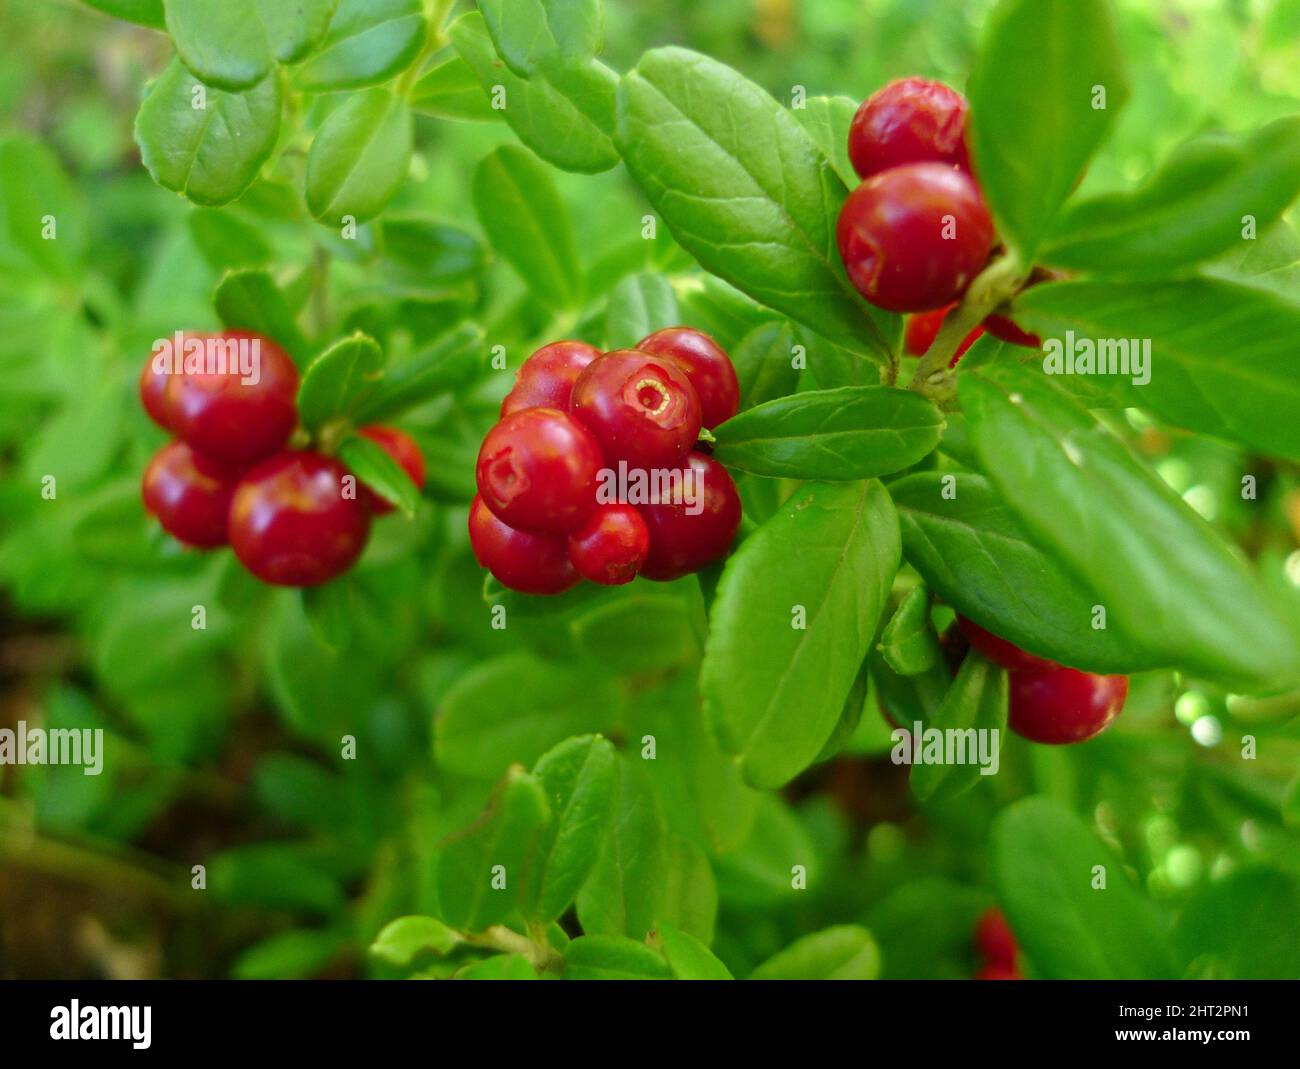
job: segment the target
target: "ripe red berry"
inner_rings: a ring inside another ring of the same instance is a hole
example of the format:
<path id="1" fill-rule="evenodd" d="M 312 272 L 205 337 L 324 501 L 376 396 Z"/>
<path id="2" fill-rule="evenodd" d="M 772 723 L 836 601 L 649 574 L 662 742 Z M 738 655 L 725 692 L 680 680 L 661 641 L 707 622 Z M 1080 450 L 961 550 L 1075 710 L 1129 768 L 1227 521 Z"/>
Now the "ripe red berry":
<path id="1" fill-rule="evenodd" d="M 644 563 L 650 548 L 650 535 L 645 521 L 636 508 L 629 504 L 600 504 L 583 524 L 568 535 L 568 555 L 577 570 L 584 578 L 605 585 L 621 585 L 634 579 Z"/>
<path id="2" fill-rule="evenodd" d="M 240 480 L 231 503 L 229 531 L 231 546 L 246 568 L 265 583 L 303 588 L 328 582 L 350 568 L 365 548 L 370 526 L 370 513 L 358 496 L 351 495 L 353 477 L 337 460 L 312 452 L 283 452 L 256 465 Z"/>
<path id="3" fill-rule="evenodd" d="M 699 452 L 691 452 L 679 470 L 692 473 L 691 484 L 679 500 L 643 505 L 639 508 L 650 533 L 650 551 L 641 570 L 642 575 L 652 580 L 668 581 L 698 570 L 725 555 L 733 542 L 741 520 L 741 502 L 735 485 L 723 464 Z"/>
<path id="4" fill-rule="evenodd" d="M 506 587 L 524 593 L 546 595 L 561 593 L 579 582 L 580 577 L 570 560 L 564 538 L 556 535 L 534 534 L 517 530 L 504 523 L 494 515 L 479 495 L 475 495 L 469 511 L 468 526 L 471 546 L 478 562 Z"/>
<path id="5" fill-rule="evenodd" d="M 702 426 L 712 429 L 738 413 L 740 400 L 740 389 L 734 366 L 726 353 L 711 336 L 688 327 L 671 327 L 654 332 L 637 344 L 637 350 L 657 356 L 672 358 L 683 369 L 699 397 Z"/>
<path id="6" fill-rule="evenodd" d="M 910 76 L 891 82 L 875 92 L 859 107 L 851 123 L 848 141 L 849 156 L 856 171 L 864 179 L 887 169 L 904 164 L 932 162 L 958 166 L 968 171 L 970 167 L 965 132 L 968 104 L 962 95 L 940 83 Z"/>
<path id="7" fill-rule="evenodd" d="M 674 361 L 631 350 L 619 350 L 603 356 L 588 366 L 575 382 L 569 411 L 594 433 L 610 465 L 624 460 L 631 468 L 645 469 L 670 468 L 677 464 L 696 442 L 701 426 L 700 399 L 685 372 Z"/>
<path id="8" fill-rule="evenodd" d="M 974 978 L 978 980 L 1020 980 L 1024 979 L 1016 967 L 991 963 L 986 965 L 977 972 Z"/>
<path id="9" fill-rule="evenodd" d="M 564 412 L 549 408 L 528 408 L 508 416 L 491 429 L 481 445 L 476 468 L 477 487 L 486 504 L 505 523 L 521 531 L 563 534 L 577 526 L 595 508 L 598 473 L 604 464 L 598 442 L 584 426 Z"/>
<path id="10" fill-rule="evenodd" d="M 846 199 L 837 224 L 837 242 L 842 260 L 853 284 L 872 304 L 896 312 L 918 312 L 936 309 L 958 298 L 988 259 L 993 240 L 992 219 L 971 177 L 958 170 L 940 164 L 922 163 L 891 168 L 866 180 Z"/>
<path id="11" fill-rule="evenodd" d="M 387 452 L 407 474 L 417 489 L 422 490 L 426 480 L 426 467 L 424 457 L 417 443 L 408 435 L 396 428 L 375 425 L 358 429 L 358 433 L 374 442 Z M 362 486 L 359 495 L 374 515 L 384 515 L 392 512 L 394 508 L 392 504 L 367 487 Z"/>
<path id="12" fill-rule="evenodd" d="M 1041 348 L 1042 340 L 1039 335 L 1023 330 L 1010 318 L 996 314 L 991 314 L 983 320 L 983 325 L 990 334 L 1008 343 L 1033 348 Z"/>
<path id="13" fill-rule="evenodd" d="M 1017 941 L 1002 911 L 996 907 L 991 907 L 982 914 L 977 923 L 975 931 L 975 945 L 988 964 L 1002 966 L 1015 970 L 1018 950 Z"/>
<path id="14" fill-rule="evenodd" d="M 1002 667 L 1015 672 L 1041 672 L 1054 670 L 1060 666 L 1053 662 L 1024 651 L 1010 642 L 984 629 L 970 620 L 959 615 L 956 621 L 972 646 L 987 658 Z"/>
<path id="15" fill-rule="evenodd" d="M 1066 744 L 1086 740 L 1103 730 L 1121 712 L 1128 690 L 1127 676 L 1091 674 L 1068 668 L 1059 668 L 1045 672 L 1012 672 L 1010 679 L 1009 727 L 1031 741 L 1048 744 Z"/>
<path id="16" fill-rule="evenodd" d="M 907 318 L 905 334 L 905 344 L 907 352 L 912 355 L 921 356 L 925 354 L 934 342 L 948 313 L 956 306 L 956 301 L 939 308 L 911 315 Z"/>
<path id="17" fill-rule="evenodd" d="M 502 401 L 499 415 L 503 418 L 517 411 L 533 407 L 548 407 L 567 411 L 574 382 L 587 365 L 603 354 L 600 349 L 580 341 L 565 340 L 551 343 L 537 350 L 521 366 L 517 374 L 514 386 Z"/>
<path id="18" fill-rule="evenodd" d="M 270 339 L 243 331 L 229 331 L 213 337 L 242 347 L 250 362 L 247 377 L 241 369 L 239 356 L 228 358 L 227 370 L 211 368 L 169 376 L 164 405 L 173 430 L 188 443 L 211 457 L 233 463 L 248 463 L 268 456 L 282 448 L 297 423 L 296 398 L 299 378 L 296 367 L 284 351 Z"/>
<path id="19" fill-rule="evenodd" d="M 227 540 L 227 522 L 231 499 L 240 470 L 203 456 L 182 442 L 173 441 L 162 447 L 150 461 L 142 480 L 142 495 L 145 508 L 157 518 L 164 529 L 176 539 L 191 546 L 208 548 L 225 544 Z"/>
<path id="20" fill-rule="evenodd" d="M 152 352 L 146 361 L 139 380 L 139 390 L 142 404 L 147 413 L 156 424 L 166 430 L 174 430 L 172 416 L 167 398 L 168 385 L 173 377 L 184 373 L 174 368 L 174 363 L 180 363 L 183 369 L 184 348 L 191 340 L 204 343 L 212 335 L 190 332 L 177 335 L 182 339 L 182 352 L 176 355 L 169 350 Z"/>

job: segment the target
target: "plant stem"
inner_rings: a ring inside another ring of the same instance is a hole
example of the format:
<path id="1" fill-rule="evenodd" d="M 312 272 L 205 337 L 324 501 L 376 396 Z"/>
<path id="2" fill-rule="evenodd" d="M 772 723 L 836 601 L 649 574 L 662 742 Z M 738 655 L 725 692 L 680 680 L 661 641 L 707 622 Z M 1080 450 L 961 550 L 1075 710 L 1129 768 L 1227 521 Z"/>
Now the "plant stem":
<path id="1" fill-rule="evenodd" d="M 519 954 L 525 957 L 537 971 L 558 971 L 563 962 L 562 956 L 541 940 L 536 941 L 503 925 L 494 925 L 481 933 L 467 936 L 467 941 L 473 944 L 487 947 L 507 953 Z"/>

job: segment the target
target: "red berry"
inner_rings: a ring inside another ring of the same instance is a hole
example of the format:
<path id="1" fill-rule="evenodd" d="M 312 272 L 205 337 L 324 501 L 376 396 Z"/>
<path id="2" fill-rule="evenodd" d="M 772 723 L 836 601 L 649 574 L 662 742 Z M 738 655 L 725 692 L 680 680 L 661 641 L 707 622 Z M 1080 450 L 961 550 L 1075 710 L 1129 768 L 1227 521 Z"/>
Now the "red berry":
<path id="1" fill-rule="evenodd" d="M 550 408 L 531 408 L 518 411 L 502 420 L 485 437 L 478 456 L 476 473 L 478 489 L 488 507 L 504 522 L 515 529 L 537 533 L 565 533 L 578 525 L 595 508 L 597 480 L 603 461 L 598 441 L 584 426 L 564 412 Z"/>
<path id="2" fill-rule="evenodd" d="M 640 510 L 650 533 L 650 551 L 641 570 L 641 575 L 653 580 L 668 581 L 698 570 L 725 555 L 733 542 L 741 520 L 741 502 L 734 483 L 724 466 L 713 458 L 693 451 L 679 470 L 692 472 L 692 485 L 680 500 L 643 505 Z"/>
<path id="3" fill-rule="evenodd" d="M 975 975 L 975 980 L 1022 980 L 1023 978 L 1016 967 L 990 963 L 981 968 Z"/>
<path id="4" fill-rule="evenodd" d="M 688 327 L 671 327 L 654 332 L 637 344 L 637 350 L 658 356 L 671 358 L 684 370 L 700 399 L 702 426 L 711 429 L 738 414 L 740 399 L 740 388 L 734 367 L 726 353 L 711 336 Z"/>
<path id="5" fill-rule="evenodd" d="M 1018 951 L 1017 941 L 1002 911 L 996 907 L 990 907 L 978 920 L 975 931 L 975 945 L 988 964 L 1002 966 L 1014 970 Z"/>
<path id="6" fill-rule="evenodd" d="M 846 199 L 837 224 L 837 242 L 842 259 L 852 284 L 874 305 L 896 312 L 918 312 L 936 309 L 958 298 L 987 260 L 993 243 L 992 219 L 971 177 L 958 170 L 940 164 L 922 163 L 897 167 L 868 178 Z"/>
<path id="7" fill-rule="evenodd" d="M 408 435 L 395 428 L 376 425 L 360 428 L 358 433 L 379 445 L 407 474 L 417 489 L 422 490 L 426 480 L 426 467 L 424 457 L 417 443 Z M 395 506 L 363 484 L 359 495 L 374 515 L 384 515 L 392 512 Z"/>
<path id="8" fill-rule="evenodd" d="M 604 355 L 586 368 L 575 383 L 569 411 L 594 433 L 610 465 L 624 460 L 630 467 L 643 469 L 668 468 L 677 464 L 696 442 L 701 426 L 700 400 L 683 369 L 673 361 L 632 350 L 621 350 Z"/>
<path id="9" fill-rule="evenodd" d="M 368 539 L 371 515 L 358 496 L 348 496 L 353 477 L 337 460 L 312 452 L 283 452 L 256 465 L 240 480 L 231 503 L 229 532 L 231 545 L 242 564 L 259 579 L 271 584 L 300 587 L 322 584 L 345 572 L 359 557 Z"/>
<path id="10" fill-rule="evenodd" d="M 646 523 L 635 507 L 625 504 L 601 504 L 583 524 L 568 535 L 568 555 L 577 571 L 585 578 L 604 585 L 620 585 L 631 581 L 638 574 L 649 552 L 650 538 Z"/>
<path id="11" fill-rule="evenodd" d="M 1121 712 L 1128 690 L 1128 678 L 1120 675 L 1098 675 L 1067 668 L 1059 668 L 1045 672 L 1013 672 L 1010 677 L 1009 727 L 1031 741 L 1047 744 L 1066 744 L 1086 740 L 1103 730 Z"/>
<path id="12" fill-rule="evenodd" d="M 891 82 L 875 92 L 859 107 L 851 123 L 847 149 L 855 170 L 864 179 L 887 169 L 904 164 L 934 162 L 970 169 L 965 133 L 968 104 L 962 95 L 940 83 L 910 76 Z"/>
<path id="13" fill-rule="evenodd" d="M 939 308 L 911 315 L 906 319 L 905 344 L 907 352 L 916 356 L 923 356 L 934 342 L 948 313 L 956 306 L 956 301 Z"/>
<path id="14" fill-rule="evenodd" d="M 150 461 L 142 480 L 142 496 L 146 509 L 156 517 L 167 532 L 180 541 L 195 547 L 208 548 L 225 544 L 230 503 L 240 471 L 202 455 L 184 443 L 173 441 L 162 447 Z"/>
<path id="15" fill-rule="evenodd" d="M 993 634 L 966 618 L 959 615 L 956 621 L 972 646 L 987 658 L 1002 667 L 1015 672 L 1041 672 L 1053 670 L 1061 666 L 1049 660 L 1036 656 Z"/>
<path id="16" fill-rule="evenodd" d="M 1040 336 L 1023 330 L 1010 318 L 996 314 L 991 314 L 983 320 L 983 325 L 990 334 L 1008 343 L 1033 348 L 1041 348 L 1042 340 Z"/>
<path id="17" fill-rule="evenodd" d="M 267 457 L 282 448 L 297 423 L 296 398 L 299 378 L 296 367 L 283 350 L 270 339 L 243 331 L 230 331 L 210 337 L 210 343 L 218 340 L 240 346 L 241 355 L 237 355 L 233 345 L 223 351 L 228 361 L 225 370 L 210 366 L 191 371 L 187 363 L 186 374 L 171 376 L 165 396 L 166 411 L 178 436 L 211 457 L 234 463 L 247 463 Z M 218 355 L 214 344 L 208 345 L 209 356 Z M 247 375 L 241 369 L 241 360 L 247 360 Z"/>
<path id="18" fill-rule="evenodd" d="M 478 562 L 506 587 L 523 593 L 547 595 L 561 593 L 578 583 L 580 578 L 569 558 L 564 538 L 556 535 L 532 534 L 514 529 L 497 518 L 479 495 L 475 495 L 469 511 L 468 526 L 471 546 Z"/>
<path id="19" fill-rule="evenodd" d="M 191 340 L 205 344 L 210 335 L 190 332 L 176 334 L 181 340 L 182 352 L 174 353 L 175 338 L 167 339 L 168 347 L 151 353 L 142 370 L 139 382 L 139 390 L 143 407 L 156 424 L 166 430 L 173 430 L 173 421 L 167 397 L 168 385 L 174 376 L 183 375 L 183 364 L 185 355 L 184 348 Z"/>
<path id="20" fill-rule="evenodd" d="M 574 382 L 587 365 L 603 354 L 600 349 L 580 341 L 566 340 L 546 345 L 534 352 L 519 369 L 514 386 L 502 401 L 499 415 L 503 418 L 517 411 L 533 407 L 549 407 L 567 411 Z"/>

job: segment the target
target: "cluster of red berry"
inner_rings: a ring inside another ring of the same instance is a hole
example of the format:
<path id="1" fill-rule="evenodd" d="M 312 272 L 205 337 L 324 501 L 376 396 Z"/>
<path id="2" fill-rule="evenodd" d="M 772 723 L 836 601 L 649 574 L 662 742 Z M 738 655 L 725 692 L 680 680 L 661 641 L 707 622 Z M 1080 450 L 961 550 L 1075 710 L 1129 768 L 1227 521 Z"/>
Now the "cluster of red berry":
<path id="1" fill-rule="evenodd" d="M 388 513 L 393 506 L 357 480 L 338 459 L 315 450 L 286 448 L 298 425 L 296 397 L 300 378 L 294 363 L 274 341 L 248 332 L 228 331 L 217 335 L 184 334 L 180 353 L 162 360 L 156 352 L 146 363 L 139 382 L 142 404 L 154 422 L 177 437 L 154 455 L 141 483 L 145 507 L 171 536 L 192 547 L 211 548 L 229 543 L 242 564 L 256 577 L 270 584 L 300 587 L 324 584 L 350 568 L 366 546 L 372 515 Z M 417 444 L 395 428 L 375 426 L 358 431 L 383 448 L 422 489 L 426 464 Z M 232 359 L 241 344 L 252 362 Z"/>
<path id="2" fill-rule="evenodd" d="M 910 313 L 906 337 L 907 351 L 920 356 L 930 348 L 944 319 L 991 256 L 995 243 L 995 229 L 972 169 L 967 134 L 969 106 L 963 95 L 939 83 L 913 77 L 892 81 L 868 98 L 855 113 L 848 139 L 849 157 L 862 182 L 845 202 L 838 220 L 837 243 L 852 284 L 873 304 L 891 311 Z M 953 365 L 985 330 L 1010 343 L 1039 347 L 1041 339 L 1022 330 L 1006 316 L 993 313 L 971 331 L 953 358 Z"/>
<path id="3" fill-rule="evenodd" d="M 974 979 L 989 980 L 1016 980 L 1024 979 L 1019 969 L 1017 941 L 1002 911 L 996 907 L 991 907 L 980 917 L 975 930 L 975 946 L 985 962 Z"/>
<path id="4" fill-rule="evenodd" d="M 730 475 L 699 441 L 701 428 L 713 428 L 738 412 L 739 385 L 729 357 L 711 337 L 688 327 L 673 327 L 650 334 L 634 348 L 605 353 L 581 341 L 559 341 L 544 346 L 526 360 L 500 410 L 501 419 L 483 440 L 476 467 L 477 491 L 468 516 L 471 544 L 478 561 L 505 586 L 529 594 L 557 594 L 586 578 L 607 585 L 625 584 L 638 575 L 665 582 L 697 570 L 727 554 L 739 527 L 742 503 Z M 625 494 L 629 476 L 639 477 L 646 494 Z"/>

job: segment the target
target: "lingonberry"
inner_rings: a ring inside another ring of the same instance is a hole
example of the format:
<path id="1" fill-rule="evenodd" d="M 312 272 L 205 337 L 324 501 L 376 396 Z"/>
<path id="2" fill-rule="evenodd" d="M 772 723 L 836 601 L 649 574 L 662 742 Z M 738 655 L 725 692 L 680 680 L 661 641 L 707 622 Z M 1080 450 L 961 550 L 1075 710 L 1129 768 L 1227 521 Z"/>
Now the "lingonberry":
<path id="1" fill-rule="evenodd" d="M 299 377 L 295 366 L 285 352 L 270 339 L 243 331 L 229 331 L 209 338 L 211 354 L 225 359 L 225 367 L 213 365 L 191 370 L 187 362 L 185 374 L 171 374 L 163 403 L 172 429 L 188 443 L 211 457 L 233 463 L 248 463 L 269 456 L 282 448 L 297 423 L 296 399 Z M 227 347 L 218 353 L 218 342 Z"/>
<path id="2" fill-rule="evenodd" d="M 1031 741 L 1048 744 L 1066 744 L 1086 740 L 1103 730 L 1121 712 L 1128 690 L 1127 676 L 1091 674 L 1068 668 L 1057 668 L 1047 672 L 1011 672 L 1010 680 L 1009 727 Z"/>
<path id="3" fill-rule="evenodd" d="M 1050 671 L 1059 667 L 1056 663 L 1024 651 L 1010 642 L 988 631 L 966 618 L 959 615 L 956 621 L 972 646 L 991 661 L 1013 672 L 1039 672 Z"/>
<path id="4" fill-rule="evenodd" d="M 650 549 L 640 573 L 647 578 L 660 581 L 672 580 L 699 569 L 725 555 L 733 542 L 741 520 L 741 502 L 735 485 L 723 464 L 699 452 L 691 452 L 680 467 L 684 492 L 671 500 L 640 506 L 650 537 Z"/>
<path id="5" fill-rule="evenodd" d="M 370 513 L 354 490 L 351 474 L 337 460 L 312 452 L 284 452 L 262 461 L 246 473 L 235 489 L 229 516 L 229 539 L 238 559 L 258 578 L 270 584 L 299 587 L 323 584 L 347 570 L 363 552 L 369 533 Z"/>
<path id="6" fill-rule="evenodd" d="M 726 353 L 711 336 L 689 327 L 672 327 L 653 332 L 636 345 L 636 349 L 657 356 L 670 358 L 682 367 L 695 390 L 700 402 L 702 426 L 711 429 L 736 415 L 739 409 L 740 389 L 734 366 Z"/>
<path id="7" fill-rule="evenodd" d="M 695 443 L 701 427 L 700 400 L 684 370 L 675 361 L 632 350 L 621 350 L 607 354 L 592 362 L 575 381 L 569 411 L 596 435 L 608 463 L 626 462 L 629 467 L 643 469 L 668 468 L 677 464 Z"/>
<path id="8" fill-rule="evenodd" d="M 970 166 L 965 134 L 968 104 L 962 95 L 940 83 L 910 76 L 891 82 L 875 92 L 858 109 L 851 123 L 848 141 L 848 152 L 855 170 L 864 179 L 892 167 L 913 163 L 932 162 L 958 166 L 968 171 Z"/>
<path id="9" fill-rule="evenodd" d="M 999 965 L 1014 969 L 1018 951 L 1017 941 L 1002 911 L 996 907 L 991 907 L 980 916 L 975 929 L 975 945 L 988 964 Z"/>
<path id="10" fill-rule="evenodd" d="M 549 408 L 528 408 L 502 419 L 485 437 L 478 456 L 476 473 L 478 490 L 488 507 L 504 522 L 517 529 L 537 533 L 565 533 L 579 524 L 595 508 L 597 480 L 604 461 L 596 438 L 581 423 L 560 410 Z"/>
<path id="11" fill-rule="evenodd" d="M 583 524 L 568 535 L 568 555 L 574 566 L 582 576 L 594 582 L 606 585 L 621 585 L 634 579 L 644 563 L 650 548 L 650 536 L 645 520 L 634 506 L 625 504 L 600 504 Z"/>
<path id="12" fill-rule="evenodd" d="M 524 593 L 545 595 L 558 594 L 574 586 L 581 579 L 569 557 L 563 536 L 527 533 L 510 527 L 494 515 L 480 495 L 475 495 L 469 511 L 468 530 L 472 549 L 480 565 L 488 569 L 496 579 L 508 588 Z"/>
<path id="13" fill-rule="evenodd" d="M 208 548 L 225 544 L 227 540 L 227 522 L 231 499 L 240 471 L 200 454 L 183 442 L 173 441 L 162 447 L 150 461 L 142 480 L 142 495 L 145 508 L 157 518 L 164 529 L 179 541 L 195 547 Z"/>
<path id="14" fill-rule="evenodd" d="M 520 366 L 513 388 L 502 401 L 499 415 L 503 418 L 517 411 L 533 407 L 548 407 L 567 411 L 574 382 L 587 365 L 603 354 L 600 349 L 580 341 L 566 340 L 551 343 L 537 350 Z"/>
<path id="15" fill-rule="evenodd" d="M 410 436 L 395 428 L 377 425 L 359 428 L 358 433 L 379 445 L 407 474 L 417 489 L 422 490 L 426 480 L 426 467 L 423 455 L 418 445 Z M 374 515 L 384 515 L 393 511 L 394 506 L 369 488 L 362 486 L 359 494 Z"/>
<path id="16" fill-rule="evenodd" d="M 183 364 L 186 347 L 193 343 L 205 345 L 210 335 L 190 332 L 176 334 L 181 343 L 181 353 L 174 353 L 169 350 L 152 352 L 146 361 L 139 380 L 139 389 L 142 405 L 155 424 L 167 430 L 174 430 L 173 420 L 168 401 L 168 386 L 174 376 L 183 375 Z"/>
<path id="17" fill-rule="evenodd" d="M 860 292 L 875 305 L 896 312 L 919 312 L 937 309 L 959 297 L 987 260 L 994 240 L 991 217 L 971 177 L 956 169 L 932 162 L 893 167 L 866 180 L 846 199 L 837 224 L 837 244 L 849 278 Z"/>

